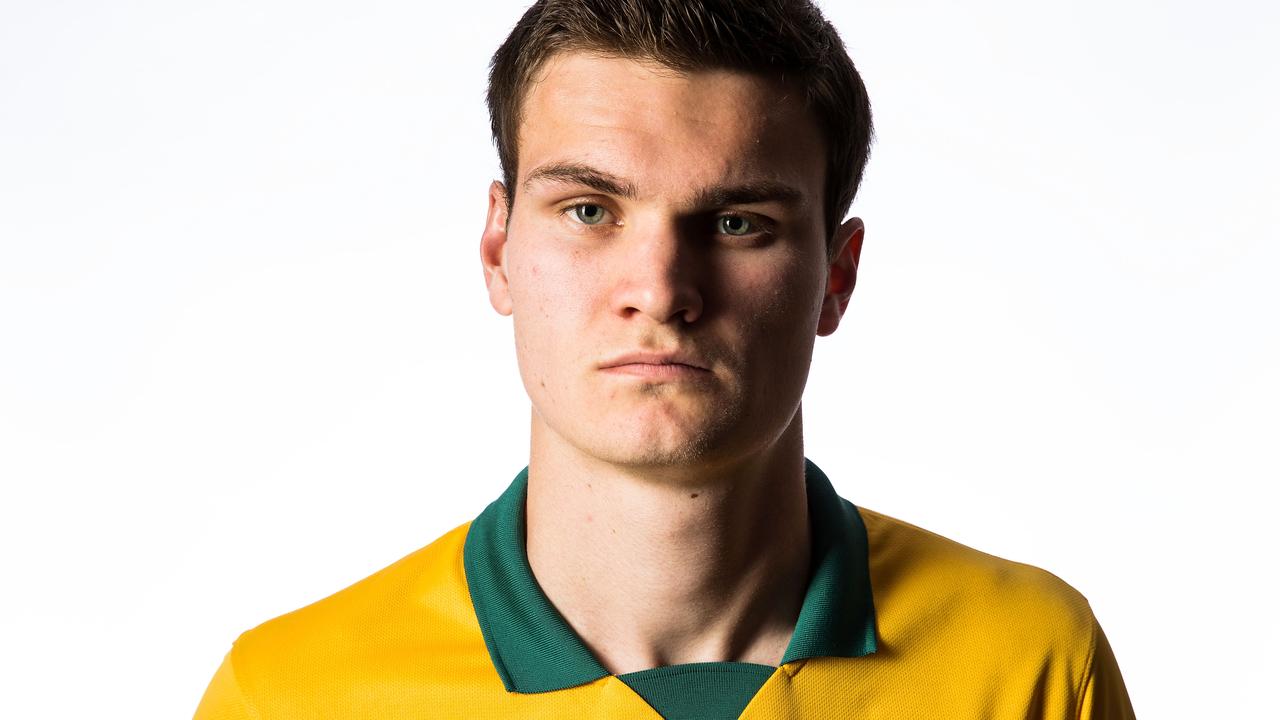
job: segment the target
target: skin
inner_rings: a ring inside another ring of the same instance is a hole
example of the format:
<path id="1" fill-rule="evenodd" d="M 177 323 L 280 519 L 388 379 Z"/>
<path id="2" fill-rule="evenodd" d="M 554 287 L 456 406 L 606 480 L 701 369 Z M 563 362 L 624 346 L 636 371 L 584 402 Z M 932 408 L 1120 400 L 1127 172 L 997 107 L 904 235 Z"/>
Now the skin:
<path id="1" fill-rule="evenodd" d="M 772 79 L 728 71 L 680 73 L 654 64 L 568 51 L 547 60 L 524 100 L 513 206 L 500 182 L 492 184 L 480 257 L 494 310 L 513 318 L 519 368 L 532 405 L 527 550 L 533 572 L 544 592 L 606 668 L 615 674 L 687 662 L 734 661 L 778 665 L 790 638 L 808 581 L 809 539 L 803 472 L 801 401 L 816 336 L 835 332 L 853 290 L 863 233 L 861 220 L 849 219 L 828 239 L 824 227 L 824 146 L 816 121 L 789 89 Z M 631 351 L 683 351 L 699 369 L 639 363 L 605 370 L 610 360 Z"/>

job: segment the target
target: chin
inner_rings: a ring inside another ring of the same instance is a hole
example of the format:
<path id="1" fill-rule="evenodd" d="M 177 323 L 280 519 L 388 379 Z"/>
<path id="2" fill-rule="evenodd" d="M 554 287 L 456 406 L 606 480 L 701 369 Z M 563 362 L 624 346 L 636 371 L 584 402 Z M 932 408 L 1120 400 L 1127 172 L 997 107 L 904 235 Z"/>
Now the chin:
<path id="1" fill-rule="evenodd" d="M 731 424 L 713 422 L 691 429 L 679 428 L 671 426 L 642 428 L 633 425 L 616 434 L 599 434 L 586 440 L 582 449 L 603 461 L 624 467 L 653 469 L 698 466 L 715 464 L 733 454 L 734 447 L 739 444 L 734 441 Z"/>
<path id="2" fill-rule="evenodd" d="M 634 468 L 668 468 L 704 464 L 709 458 L 710 448 L 695 442 L 685 445 L 640 447 L 623 449 L 613 446 L 591 453 L 602 460 L 618 466 Z"/>

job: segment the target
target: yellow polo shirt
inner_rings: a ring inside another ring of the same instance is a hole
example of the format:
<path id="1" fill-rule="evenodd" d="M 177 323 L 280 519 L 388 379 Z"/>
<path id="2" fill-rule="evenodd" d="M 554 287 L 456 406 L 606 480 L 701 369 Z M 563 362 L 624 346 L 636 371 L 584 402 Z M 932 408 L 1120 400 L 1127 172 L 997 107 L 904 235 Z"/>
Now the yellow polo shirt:
<path id="1" fill-rule="evenodd" d="M 811 578 L 793 636 L 779 666 L 734 662 L 681 664 L 615 676 L 606 671 L 541 591 L 529 568 L 524 543 L 527 467 L 481 515 L 375 574 L 331 596 L 242 633 L 224 658 L 195 713 L 196 720 L 292 720 L 328 718 L 424 719 L 429 718 L 592 718 L 692 720 L 803 718 L 1026 720 L 1030 718 L 1121 719 L 1134 717 L 1115 658 L 1085 598 L 1056 576 L 1037 568 L 991 556 L 840 498 L 820 468 L 805 460 L 812 543 Z"/>

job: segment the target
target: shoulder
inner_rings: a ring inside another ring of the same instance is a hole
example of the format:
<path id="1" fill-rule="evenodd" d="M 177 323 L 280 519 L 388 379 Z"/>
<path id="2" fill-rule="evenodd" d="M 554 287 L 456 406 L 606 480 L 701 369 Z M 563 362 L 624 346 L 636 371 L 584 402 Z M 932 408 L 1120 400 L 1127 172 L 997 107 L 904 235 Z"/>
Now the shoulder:
<path id="1" fill-rule="evenodd" d="M 1086 598 L 1068 583 L 1045 569 L 991 555 L 919 527 L 875 511 L 858 508 L 867 530 L 869 563 L 878 628 L 885 641 L 912 644 L 941 643 L 990 655 L 996 647 L 1003 656 L 1043 657 L 1049 654 L 1084 663 L 1092 652 L 1094 616 Z"/>
<path id="2" fill-rule="evenodd" d="M 901 717 L 963 717 L 967 718 L 1090 717 L 1085 707 L 1120 708 L 1128 702 L 1118 673 L 1087 600 L 1072 585 L 1045 569 L 986 553 L 901 520 L 859 506 L 858 514 L 866 530 L 868 562 L 876 627 L 876 651 L 859 658 L 817 658 L 808 662 L 796 676 L 812 691 L 814 716 L 848 696 L 852 707 L 891 707 Z M 1133 717 L 1131 713 L 1092 714 L 1092 717 Z"/>
<path id="3" fill-rule="evenodd" d="M 401 619 L 406 615 L 449 615 L 457 601 L 466 595 L 465 578 L 462 573 L 462 547 L 470 522 L 452 530 L 434 541 L 344 589 L 308 605 L 267 621 L 241 635 L 236 644 L 255 651 L 284 650 L 312 644 L 330 644 L 341 641 L 353 642 L 372 629 Z"/>
<path id="4" fill-rule="evenodd" d="M 228 657 L 244 693 L 251 697 L 267 686 L 274 697 L 322 695 L 358 667 L 365 671 L 406 661 L 422 662 L 439 654 L 443 648 L 464 655 L 468 648 L 484 651 L 483 640 L 470 603 L 463 567 L 463 546 L 470 523 L 466 523 L 375 573 L 327 597 L 263 623 L 239 635 Z"/>

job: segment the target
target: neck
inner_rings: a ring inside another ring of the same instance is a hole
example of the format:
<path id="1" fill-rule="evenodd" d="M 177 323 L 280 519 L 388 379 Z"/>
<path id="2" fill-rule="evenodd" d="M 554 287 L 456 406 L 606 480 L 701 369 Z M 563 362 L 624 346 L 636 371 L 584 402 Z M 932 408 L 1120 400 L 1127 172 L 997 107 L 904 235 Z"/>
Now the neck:
<path id="1" fill-rule="evenodd" d="M 613 675 L 682 663 L 724 661 L 779 665 L 791 637 L 809 579 L 810 542 L 799 411 L 777 442 L 757 454 L 734 462 L 677 473 L 666 467 L 649 472 L 584 457 L 534 417 L 526 513 L 527 551 L 531 567 L 541 589 L 601 662 Z"/>

